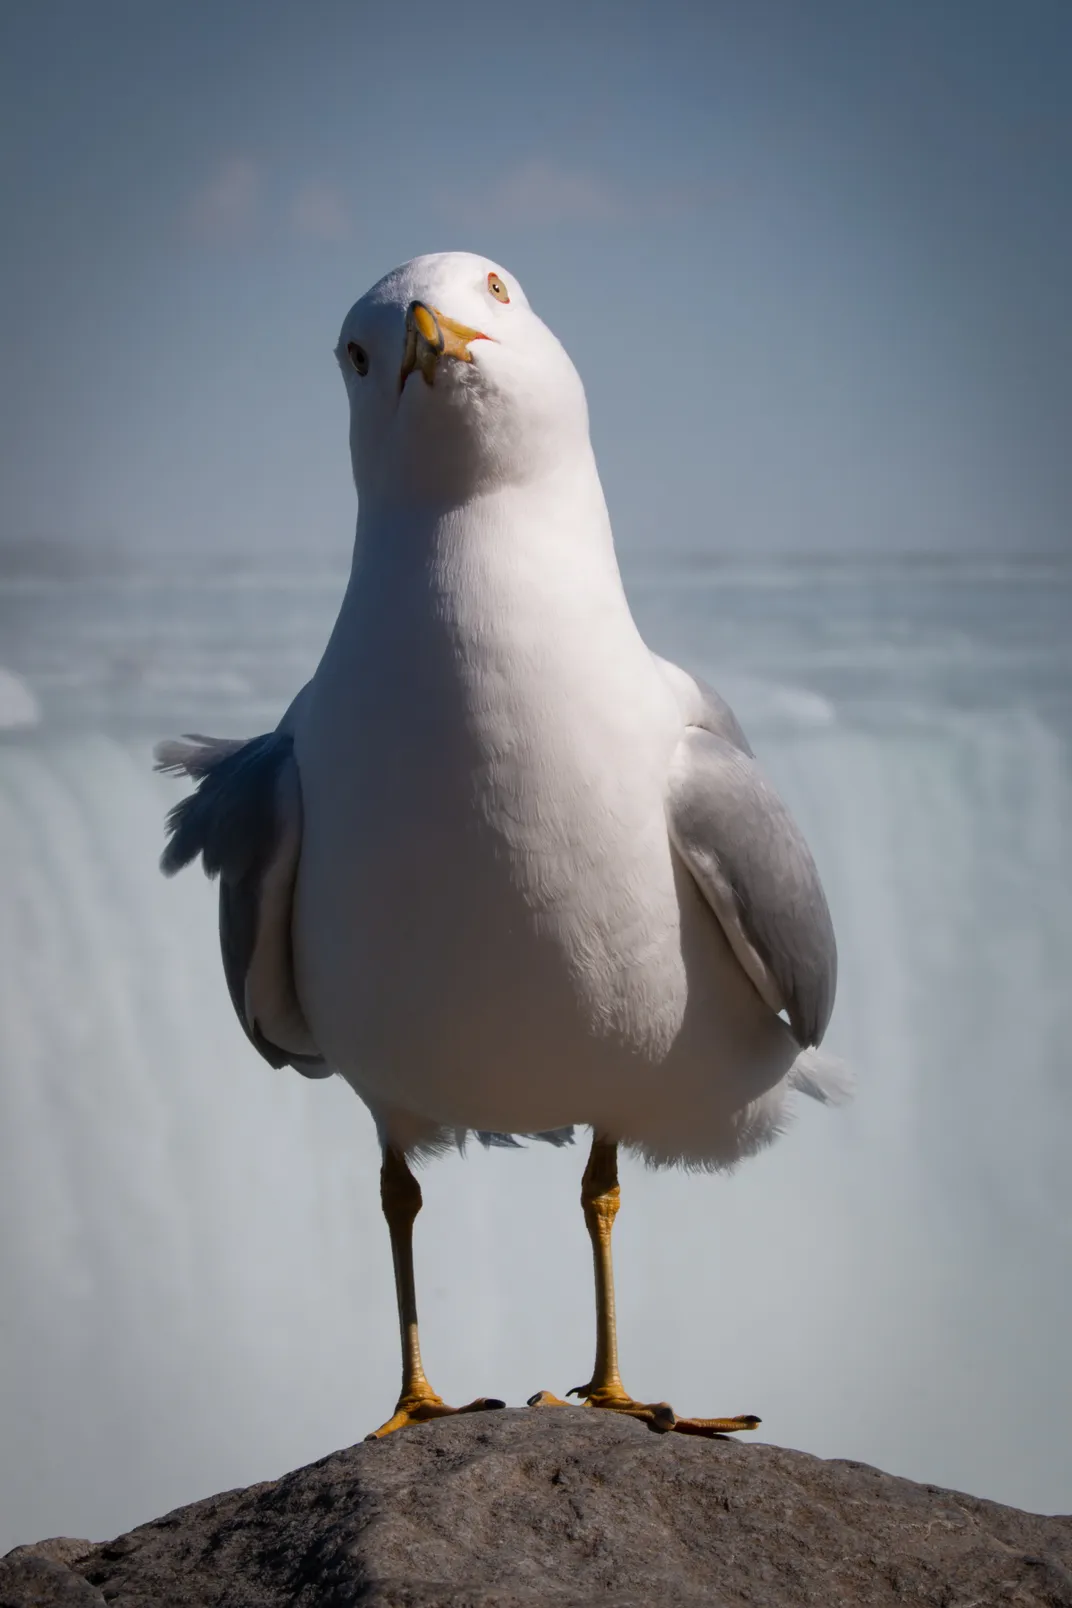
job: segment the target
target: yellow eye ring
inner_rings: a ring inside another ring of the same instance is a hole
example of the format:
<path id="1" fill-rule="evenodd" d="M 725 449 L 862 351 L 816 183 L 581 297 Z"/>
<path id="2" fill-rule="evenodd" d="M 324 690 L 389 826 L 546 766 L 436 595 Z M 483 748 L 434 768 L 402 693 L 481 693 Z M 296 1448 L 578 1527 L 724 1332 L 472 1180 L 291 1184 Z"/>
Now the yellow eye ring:
<path id="1" fill-rule="evenodd" d="M 510 302 L 510 297 L 502 279 L 492 270 L 487 277 L 487 285 L 490 292 L 496 299 L 505 304 Z"/>

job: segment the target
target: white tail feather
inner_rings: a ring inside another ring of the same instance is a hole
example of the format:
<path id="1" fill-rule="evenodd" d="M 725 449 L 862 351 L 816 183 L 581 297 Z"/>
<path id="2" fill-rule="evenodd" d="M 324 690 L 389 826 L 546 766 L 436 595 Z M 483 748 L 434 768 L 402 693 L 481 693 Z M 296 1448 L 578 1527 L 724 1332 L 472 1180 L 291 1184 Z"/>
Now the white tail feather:
<path id="1" fill-rule="evenodd" d="M 854 1076 L 846 1064 L 837 1058 L 813 1049 L 804 1049 L 798 1057 L 789 1074 L 789 1081 L 792 1088 L 825 1104 L 842 1105 L 852 1098 L 855 1086 Z"/>
<path id="2" fill-rule="evenodd" d="M 154 767 L 157 771 L 199 778 L 207 774 L 222 760 L 245 745 L 246 739 L 219 739 L 188 733 L 183 739 L 166 739 L 157 743 L 153 749 Z"/>

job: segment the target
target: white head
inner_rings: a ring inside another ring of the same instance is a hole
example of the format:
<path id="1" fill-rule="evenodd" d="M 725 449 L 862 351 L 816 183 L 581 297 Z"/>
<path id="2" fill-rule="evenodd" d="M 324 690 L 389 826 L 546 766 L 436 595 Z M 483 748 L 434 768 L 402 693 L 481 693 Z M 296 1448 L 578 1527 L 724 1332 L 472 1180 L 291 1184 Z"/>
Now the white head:
<path id="1" fill-rule="evenodd" d="M 587 409 L 581 381 L 562 345 L 533 312 L 516 278 L 491 261 L 468 253 L 444 253 L 416 258 L 387 274 L 352 307 L 344 322 L 336 353 L 348 392 L 351 413 L 350 440 L 354 477 L 359 496 L 378 503 L 398 501 L 452 505 L 499 486 L 528 483 L 589 450 Z"/>

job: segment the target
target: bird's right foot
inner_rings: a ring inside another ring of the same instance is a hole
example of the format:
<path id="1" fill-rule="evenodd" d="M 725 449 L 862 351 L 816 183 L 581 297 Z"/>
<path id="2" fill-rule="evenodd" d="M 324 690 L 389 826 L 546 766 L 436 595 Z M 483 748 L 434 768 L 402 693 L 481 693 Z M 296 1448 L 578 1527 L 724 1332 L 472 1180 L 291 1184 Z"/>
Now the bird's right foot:
<path id="1" fill-rule="evenodd" d="M 503 1409 L 506 1402 L 496 1398 L 479 1398 L 459 1408 L 448 1406 L 429 1386 L 403 1395 L 399 1400 L 394 1413 L 389 1420 L 364 1438 L 369 1441 L 384 1438 L 402 1428 L 440 1418 L 458 1414 Z"/>
<path id="2" fill-rule="evenodd" d="M 586 1407 L 617 1412 L 640 1420 L 657 1433 L 675 1432 L 711 1438 L 756 1429 L 761 1420 L 754 1415 L 704 1419 L 678 1417 L 668 1403 L 640 1403 L 619 1387 L 588 1384 L 570 1391 L 570 1395 L 581 1397 Z M 540 1391 L 528 1399 L 528 1407 L 560 1407 L 571 1405 L 547 1391 Z"/>

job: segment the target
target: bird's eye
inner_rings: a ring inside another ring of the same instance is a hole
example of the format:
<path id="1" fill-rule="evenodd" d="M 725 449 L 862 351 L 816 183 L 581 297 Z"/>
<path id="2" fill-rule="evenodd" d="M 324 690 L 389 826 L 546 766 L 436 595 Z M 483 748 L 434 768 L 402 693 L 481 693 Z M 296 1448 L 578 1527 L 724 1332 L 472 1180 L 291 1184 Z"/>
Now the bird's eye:
<path id="1" fill-rule="evenodd" d="M 369 367 L 369 356 L 365 349 L 355 342 L 351 341 L 347 346 L 347 352 L 350 362 L 357 373 L 362 376 L 367 374 Z"/>
<path id="2" fill-rule="evenodd" d="M 493 271 L 487 275 L 487 282 L 488 288 L 492 295 L 502 303 L 509 303 L 510 297 L 506 288 L 500 277 Z"/>

